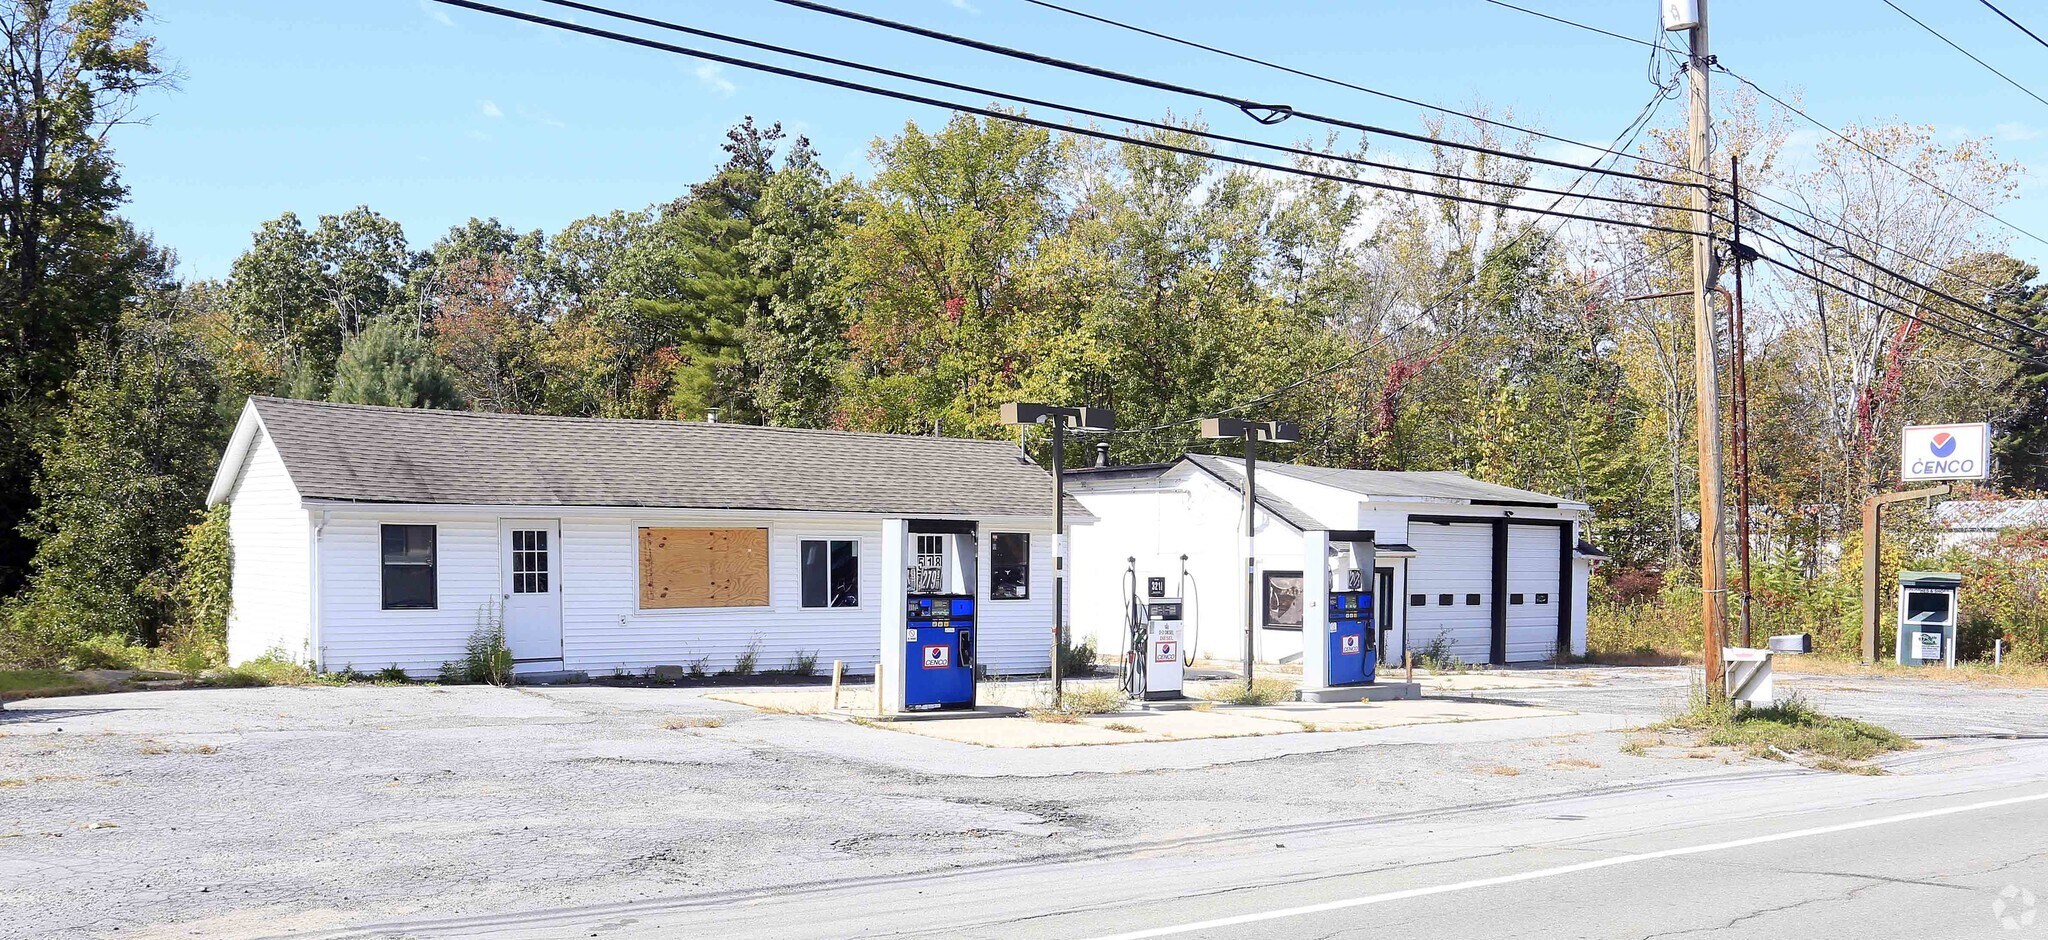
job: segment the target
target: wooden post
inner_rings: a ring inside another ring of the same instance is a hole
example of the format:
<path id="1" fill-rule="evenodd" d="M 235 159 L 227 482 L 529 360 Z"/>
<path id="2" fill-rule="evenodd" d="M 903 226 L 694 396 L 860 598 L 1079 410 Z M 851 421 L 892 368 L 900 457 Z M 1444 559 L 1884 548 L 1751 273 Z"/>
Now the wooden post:
<path id="1" fill-rule="evenodd" d="M 834 660 L 832 673 L 831 696 L 831 704 L 829 708 L 833 711 L 837 711 L 840 705 L 840 696 L 844 664 L 843 660 Z"/>
<path id="2" fill-rule="evenodd" d="M 1862 507 L 1863 521 L 1863 621 L 1862 625 L 1863 661 L 1866 665 L 1875 664 L 1876 655 L 1878 612 L 1877 608 L 1879 567 L 1881 555 L 1880 513 L 1883 506 L 1891 503 L 1946 494 L 1951 487 L 1946 483 L 1915 490 L 1874 494 L 1864 500 Z"/>
<path id="3" fill-rule="evenodd" d="M 1413 655 L 1411 650 L 1404 650 L 1404 681 L 1410 683 L 1414 682 L 1413 673 L 1414 669 L 1413 664 Z"/>

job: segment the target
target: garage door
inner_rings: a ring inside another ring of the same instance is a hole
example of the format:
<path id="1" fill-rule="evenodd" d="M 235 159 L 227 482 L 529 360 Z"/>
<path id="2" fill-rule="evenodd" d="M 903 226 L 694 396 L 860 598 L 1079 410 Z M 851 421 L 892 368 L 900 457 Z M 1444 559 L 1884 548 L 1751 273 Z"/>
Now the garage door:
<path id="1" fill-rule="evenodd" d="M 1507 658 L 1509 662 L 1547 661 L 1553 658 L 1557 641 L 1561 599 L 1558 594 L 1560 557 L 1560 529 L 1550 526 L 1510 525 L 1508 529 L 1508 553 Z"/>
<path id="2" fill-rule="evenodd" d="M 1448 651 L 1464 662 L 1484 664 L 1490 661 L 1492 601 L 1492 527 L 1488 524 L 1445 524 L 1418 522 L 1409 525 L 1409 542 L 1417 552 L 1409 564 L 1408 645 L 1419 654 L 1440 644 L 1448 644 Z"/>

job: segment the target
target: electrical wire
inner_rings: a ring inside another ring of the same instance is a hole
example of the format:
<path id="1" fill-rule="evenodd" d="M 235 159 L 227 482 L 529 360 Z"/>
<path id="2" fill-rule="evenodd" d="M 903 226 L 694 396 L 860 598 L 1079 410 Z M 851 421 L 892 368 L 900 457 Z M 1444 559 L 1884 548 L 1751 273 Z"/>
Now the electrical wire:
<path id="1" fill-rule="evenodd" d="M 1030 4 L 1157 39 L 1339 87 L 1349 89 L 1541 138 L 1619 156 L 1689 174 L 1694 172 L 1687 166 L 1640 155 L 1634 155 L 1527 127 L 1421 101 L 1178 36 L 1045 0 L 1024 0 Z M 1988 290 L 1997 289 L 1967 275 L 1870 238 L 1840 224 L 1754 189 L 1750 193 L 1785 210 L 1830 227 L 1844 235 L 1881 250 Z M 1611 32 L 1511 4 L 1496 3 L 1504 7 L 1606 35 L 1621 37 Z M 1653 46 L 1652 62 L 1658 51 L 1671 51 L 1661 43 L 1644 43 Z M 1745 199 L 1742 204 L 1769 216 Z"/>
<path id="2" fill-rule="evenodd" d="M 2045 40 L 2040 36 L 1988 0 L 1980 0 L 1981 3 L 2007 22 L 2034 40 L 2038 44 L 2048 47 L 2048 40 Z"/>
<path id="3" fill-rule="evenodd" d="M 1281 63 L 1233 51 L 1045 0 L 1024 0 L 1034 5 L 1139 34 L 1312 80 L 1539 138 L 1599 152 L 1621 156 L 1687 173 L 1692 171 L 1683 165 L 1615 151 L 1589 143 L 1469 112 L 1443 106 L 1289 66 Z M 1654 77 L 1650 84 L 1661 87 L 1667 83 Z"/>
<path id="4" fill-rule="evenodd" d="M 2048 105 L 2048 100 L 2018 82 L 1908 12 L 1890 0 L 1882 0 L 1886 5 L 1943 42 L 2014 87 L 2044 105 Z"/>
<path id="5" fill-rule="evenodd" d="M 1919 317 L 1863 294 L 1845 288 L 1791 264 L 1759 252 L 1756 259 L 1808 280 L 1908 319 L 1917 321 L 1928 327 L 1958 339 L 1966 341 L 2022 363 L 2048 366 L 2048 361 L 2016 354 L 2010 349 L 1998 346 L 1971 335 L 1961 333 L 1942 324 Z"/>
<path id="6" fill-rule="evenodd" d="M 1549 195 L 1570 195 L 1567 191 L 1520 183 L 1509 183 L 1463 176 L 1458 174 L 1275 143 L 1127 116 L 936 78 L 712 31 L 572 0 L 540 0 L 548 4 L 745 47 L 924 84 L 1166 132 L 1182 134 L 1315 160 L 1336 162 L 1472 184 Z M 1621 197 L 1586 196 L 1596 201 L 1681 212 L 1693 211 L 1685 207 Z"/>
<path id="7" fill-rule="evenodd" d="M 2048 338 L 2048 331 L 1999 314 L 1994 308 L 1979 307 L 1932 286 L 1921 282 L 1863 256 L 1858 255 L 1830 242 L 1802 227 L 1745 202 L 1744 206 L 1764 217 L 1824 245 L 1844 252 L 1847 257 L 1867 265 L 1888 276 L 1921 289 L 1970 311 L 1983 314 L 2014 328 Z M 1785 243 L 1752 226 L 1750 230 L 1773 242 L 1789 248 Z M 1863 281 L 1875 286 L 1875 282 Z"/>
<path id="8" fill-rule="evenodd" d="M 1567 19 L 1499 0 L 1484 0 L 1494 5 L 1613 38 L 1658 49 L 1658 44 L 1587 24 Z"/>
<path id="9" fill-rule="evenodd" d="M 1151 433 L 1200 422 L 1207 418 L 1228 416 L 1271 402 L 1293 390 L 1352 365 L 1391 342 L 1395 336 L 1420 322 L 1463 291 L 1460 287 L 1450 287 L 1441 292 L 1406 320 L 1331 364 L 1294 380 L 1268 393 L 1214 412 L 1190 418 L 1169 421 L 1146 427 L 1114 430 L 1111 434 L 1136 434 Z M 1607 153 L 1622 154 L 1649 123 L 1676 83 L 1675 78 L 1668 86 L 1657 91 L 1630 124 L 1616 135 Z M 1654 258 L 1647 257 L 1607 273 L 1589 283 L 1596 283 L 1632 269 L 1638 263 L 1647 263 Z M 1512 249 L 1538 228 L 1531 225 L 1520 232 L 1501 249 Z M 1667 257 L 1686 243 L 1680 242 L 1669 247 L 1653 260 Z M 1568 188 L 1575 187 L 1585 180 L 1588 174 L 1581 174 Z M 1454 332 L 1441 346 L 1446 346 L 1461 337 Z M 1595 188 L 1607 178 L 1602 176 L 1593 183 Z M 1695 233 L 1687 230 L 1677 233 L 1690 236 Z M 1554 208 L 1561 199 L 1552 203 Z"/>
<path id="10" fill-rule="evenodd" d="M 1492 155 L 1512 160 L 1542 164 L 1580 172 L 1588 171 L 1590 166 L 1438 138 L 1299 110 L 1287 105 L 1263 103 L 1227 94 L 1176 84 L 961 36 L 807 0 L 773 0 L 778 3 L 1050 67 L 1230 105 L 1262 124 L 1271 125 L 1293 118 L 1431 145 Z M 1702 184 L 1615 170 L 1594 171 L 1669 186 L 1700 188 Z"/>
<path id="11" fill-rule="evenodd" d="M 514 10 L 472 0 L 432 0 L 437 3 L 567 31 L 778 76 L 1049 130 L 1208 160 L 1366 188 L 1484 206 L 1504 211 L 1558 217 L 1626 228 L 1689 235 L 1687 229 L 1620 218 L 1592 216 L 1503 203 L 1491 199 L 1421 189 L 1262 161 L 1114 133 L 1083 125 L 1062 124 L 1019 113 L 1006 112 L 764 63 Z"/>
<path id="12" fill-rule="evenodd" d="M 1871 157 L 1929 188 L 1935 192 L 2009 229 L 2048 247 L 2048 239 L 2004 219 L 1880 153 L 1815 118 L 1769 91 L 1747 77 L 1715 62 L 1713 69 L 1729 76 L 1793 114 Z"/>
<path id="13" fill-rule="evenodd" d="M 2007 228 L 2047 247 L 2048 239 L 2019 226 L 1961 197 L 1928 178 L 1851 138 L 1781 98 L 1747 77 L 1727 67 L 1715 58 L 1708 67 L 1732 78 L 1810 124 L 1938 193 Z M 1574 27 L 1642 44 L 1643 40 L 1628 37 L 1582 23 L 1499 2 L 1502 6 Z M 1790 211 L 1801 212 L 1798 208 L 1759 193 L 1764 198 Z"/>

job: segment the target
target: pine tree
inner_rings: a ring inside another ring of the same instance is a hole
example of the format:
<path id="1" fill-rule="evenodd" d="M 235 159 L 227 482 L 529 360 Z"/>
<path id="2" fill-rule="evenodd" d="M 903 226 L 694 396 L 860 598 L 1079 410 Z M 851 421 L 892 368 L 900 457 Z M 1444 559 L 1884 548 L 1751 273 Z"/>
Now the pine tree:
<path id="1" fill-rule="evenodd" d="M 415 334 L 407 324 L 386 316 L 373 322 L 361 333 L 345 344 L 336 366 L 334 386 L 327 399 L 336 402 L 420 408 L 459 409 L 462 402 L 446 365 L 427 342 Z"/>
<path id="2" fill-rule="evenodd" d="M 711 179 L 694 187 L 687 203 L 679 208 L 679 260 L 686 274 L 676 301 L 644 300 L 636 304 L 637 313 L 660 331 L 675 336 L 682 359 L 677 368 L 674 407 L 682 417 L 698 417 L 718 408 L 732 420 L 753 423 L 761 418 L 750 390 L 754 372 L 742 350 L 742 332 L 767 310 L 773 282 L 756 274 L 744 251 L 756 221 L 756 211 L 773 170 L 774 151 L 783 134 L 779 123 L 761 129 L 749 118 L 728 131 L 727 161 Z"/>

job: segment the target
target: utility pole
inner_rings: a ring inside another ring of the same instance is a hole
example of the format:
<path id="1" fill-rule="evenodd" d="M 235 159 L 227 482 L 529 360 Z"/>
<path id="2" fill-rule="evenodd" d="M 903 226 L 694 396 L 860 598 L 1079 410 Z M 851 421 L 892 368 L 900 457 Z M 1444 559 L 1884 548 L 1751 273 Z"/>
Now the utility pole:
<path id="1" fill-rule="evenodd" d="M 1734 458 L 1736 462 L 1737 486 L 1736 531 L 1738 540 L 1737 553 L 1740 572 L 1738 617 L 1740 645 L 1747 648 L 1751 643 L 1752 568 L 1751 559 L 1751 461 L 1748 410 L 1746 331 L 1743 301 L 1743 269 L 1746 262 L 1746 248 L 1741 241 L 1741 193 L 1739 179 L 1739 156 L 1731 159 L 1731 256 L 1734 263 L 1734 288 L 1730 327 L 1733 356 L 1732 384 L 1734 419 Z"/>
<path id="2" fill-rule="evenodd" d="M 1049 425 L 1052 445 L 1051 472 L 1053 483 L 1053 515 L 1055 538 L 1053 557 L 1054 575 L 1049 674 L 1052 686 L 1054 704 L 1059 705 L 1062 697 L 1062 658 L 1066 636 L 1064 625 L 1067 542 L 1064 521 L 1064 447 L 1066 430 L 1070 427 L 1078 430 L 1106 432 L 1114 428 L 1114 415 L 1106 409 L 1087 407 L 1062 407 L 1028 403 L 1008 403 L 1001 406 L 1000 419 L 1007 425 L 1017 426 L 1037 424 Z"/>
<path id="3" fill-rule="evenodd" d="M 1693 297 L 1700 508 L 1705 683 L 1709 697 L 1718 699 L 1725 694 L 1721 651 L 1726 633 L 1727 586 L 1725 522 L 1722 496 L 1721 431 L 1717 337 L 1709 296 L 1716 278 L 1711 216 L 1712 194 L 1709 157 L 1711 139 L 1709 73 L 1708 0 L 1694 0 L 1689 23 L 1675 24 L 1669 20 L 1670 6 L 1684 7 L 1686 3 L 1667 3 L 1666 29 L 1681 27 L 1689 30 L 1689 113 L 1688 118 L 1689 166 L 1693 180 Z"/>
<path id="4" fill-rule="evenodd" d="M 1253 422 L 1230 418 L 1209 418 L 1202 421 L 1202 436 L 1211 439 L 1242 439 L 1244 443 L 1245 479 L 1243 505 L 1245 528 L 1245 583 L 1243 669 L 1247 691 L 1252 688 L 1254 679 L 1257 596 L 1255 539 L 1257 446 L 1259 441 L 1292 442 L 1300 439 L 1299 426 L 1289 422 Z"/>

